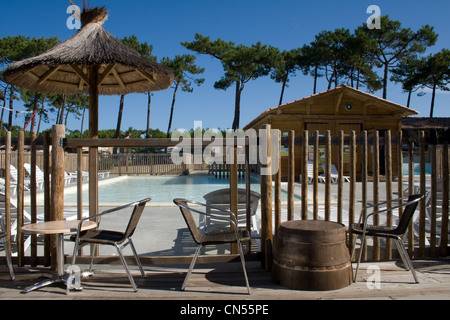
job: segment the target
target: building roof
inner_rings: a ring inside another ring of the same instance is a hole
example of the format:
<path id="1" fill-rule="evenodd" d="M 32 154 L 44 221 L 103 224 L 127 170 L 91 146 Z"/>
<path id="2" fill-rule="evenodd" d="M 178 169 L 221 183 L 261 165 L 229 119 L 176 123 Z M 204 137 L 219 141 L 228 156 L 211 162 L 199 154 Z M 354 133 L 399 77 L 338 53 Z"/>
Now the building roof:
<path id="1" fill-rule="evenodd" d="M 437 118 L 421 117 L 406 117 L 401 119 L 402 127 L 404 129 L 443 129 L 450 128 L 450 118 L 446 117 Z"/>
<path id="2" fill-rule="evenodd" d="M 350 97 L 360 101 L 376 115 L 376 112 L 383 108 L 387 115 L 395 115 L 400 117 L 404 117 L 418 114 L 418 112 L 414 110 L 401 105 L 354 88 L 344 84 L 335 88 L 294 101 L 268 109 L 262 113 L 249 123 L 244 129 L 248 129 L 256 126 L 269 116 L 284 113 L 292 113 L 293 110 L 301 110 L 298 108 L 305 108 L 302 110 L 306 110 L 308 104 L 311 104 L 313 101 L 331 96 L 338 96 L 337 100 L 339 103 L 334 107 L 338 107 L 338 104 L 346 98 Z"/>

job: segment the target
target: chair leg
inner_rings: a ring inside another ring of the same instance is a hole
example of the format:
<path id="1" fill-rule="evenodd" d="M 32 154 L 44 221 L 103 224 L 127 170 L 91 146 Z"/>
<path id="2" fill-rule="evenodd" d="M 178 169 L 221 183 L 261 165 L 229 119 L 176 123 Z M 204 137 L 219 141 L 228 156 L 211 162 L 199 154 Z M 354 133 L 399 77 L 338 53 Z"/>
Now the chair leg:
<path id="1" fill-rule="evenodd" d="M 137 287 L 129 269 L 120 247 L 116 243 L 115 246 L 117 250 L 119 255 L 128 277 L 129 281 L 131 284 L 135 292 L 138 291 Z"/>
<path id="2" fill-rule="evenodd" d="M 184 291 L 189 277 L 190 276 L 195 265 L 197 259 L 199 255 L 200 251 L 202 247 L 201 243 L 197 248 L 193 258 L 190 265 L 188 272 L 182 285 L 181 290 Z"/>
<path id="3" fill-rule="evenodd" d="M 6 241 L 4 245 L 5 245 L 5 252 L 7 263 L 7 264 L 9 271 L 11 280 L 15 280 L 15 274 L 14 274 L 12 261 L 10 247 L 9 249 L 8 241 Z"/>
<path id="4" fill-rule="evenodd" d="M 244 274 L 246 284 L 247 288 L 248 294 L 251 295 L 251 292 L 250 287 L 246 270 L 245 261 L 243 253 L 242 244 L 241 242 L 238 242 L 239 253 L 240 255 L 242 266 Z"/>
<path id="5" fill-rule="evenodd" d="M 356 282 L 358 272 L 362 255 L 363 248 L 364 246 L 365 238 L 365 234 L 362 234 L 360 240 L 360 247 L 359 256 L 358 258 L 357 265 L 354 276 L 353 281 L 354 282 Z M 352 259 L 353 258 L 353 254 L 355 250 L 356 244 L 356 236 L 354 242 L 354 247 L 352 255 Z"/>
<path id="6" fill-rule="evenodd" d="M 417 275 L 407 252 L 401 239 L 396 239 L 396 241 L 397 247 L 401 257 L 403 252 L 403 257 L 402 259 L 404 264 L 406 268 L 410 270 L 416 283 L 420 283 L 419 282 Z"/>
<path id="7" fill-rule="evenodd" d="M 130 237 L 129 239 L 129 243 L 130 245 L 135 258 L 140 270 L 142 276 L 145 277 L 145 273 L 142 265 L 138 255 L 137 254 L 136 250 L 132 241 Z"/>

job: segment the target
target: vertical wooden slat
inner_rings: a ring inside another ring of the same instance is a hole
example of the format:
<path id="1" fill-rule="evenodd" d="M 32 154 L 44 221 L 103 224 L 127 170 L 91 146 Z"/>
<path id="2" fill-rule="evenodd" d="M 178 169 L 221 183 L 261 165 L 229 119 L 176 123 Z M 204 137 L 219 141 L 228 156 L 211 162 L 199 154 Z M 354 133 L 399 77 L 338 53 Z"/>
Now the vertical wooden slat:
<path id="1" fill-rule="evenodd" d="M 83 186 L 83 180 L 82 182 L 83 175 L 82 171 L 83 163 L 82 148 L 77 148 L 77 217 L 79 220 L 83 218 L 83 214 L 82 213 L 83 209 L 82 206 L 83 200 L 82 195 L 83 189 L 82 184 Z"/>
<path id="2" fill-rule="evenodd" d="M 365 129 L 362 133 L 362 148 L 361 146 L 362 154 L 362 162 L 361 160 L 362 165 L 361 172 L 362 191 L 361 199 L 362 203 L 361 205 L 363 209 L 368 203 L 368 194 L 367 190 L 368 176 L 368 135 Z M 362 246 L 363 254 L 362 258 L 367 261 L 367 242 Z M 366 215 L 366 211 L 365 209 L 362 213 L 362 219 L 365 219 Z"/>
<path id="3" fill-rule="evenodd" d="M 432 144 L 430 147 L 431 174 L 430 181 L 431 185 L 430 196 L 430 219 L 431 217 L 430 226 L 430 257 L 436 257 L 436 221 L 437 215 L 436 217 L 437 193 L 437 164 L 436 149 L 436 145 Z"/>
<path id="4" fill-rule="evenodd" d="M 376 130 L 374 130 L 373 135 L 373 146 L 372 144 L 373 150 L 373 203 L 375 204 L 380 202 L 379 199 L 379 132 Z M 373 242 L 373 259 L 377 261 L 380 260 L 380 240 L 378 237 L 374 237 Z M 378 227 L 379 224 L 379 216 L 375 215 L 373 219 L 373 224 Z M 378 207 L 374 207 L 373 210 L 376 211 L 378 210 Z"/>
<path id="5" fill-rule="evenodd" d="M 24 266 L 24 236 L 20 228 L 24 225 L 24 132 L 20 130 L 18 137 L 18 143 L 17 148 L 18 152 L 17 157 L 17 167 L 16 167 L 18 175 L 17 178 L 18 179 L 17 184 L 17 234 L 18 256 L 18 266 Z"/>
<path id="6" fill-rule="evenodd" d="M 36 200 L 37 192 L 36 169 L 36 150 L 37 152 L 36 143 L 36 133 L 32 131 L 31 136 L 31 159 L 30 163 L 31 167 L 30 178 L 30 189 L 31 223 L 36 223 L 37 219 L 37 205 Z M 33 234 L 31 237 L 31 266 L 36 268 L 37 264 L 37 235 Z"/>
<path id="7" fill-rule="evenodd" d="M 295 130 L 290 130 L 288 136 L 289 143 L 288 148 L 289 148 L 288 153 L 288 192 L 287 217 L 288 221 L 293 220 L 294 216 L 294 202 L 295 170 Z"/>
<path id="8" fill-rule="evenodd" d="M 281 134 L 280 130 L 277 130 L 277 138 L 278 160 L 277 159 L 278 164 L 278 168 L 277 172 L 275 176 L 275 198 L 274 196 L 275 204 L 275 238 L 277 235 L 278 229 L 281 223 L 281 174 L 282 176 L 281 167 Z M 273 168 L 274 171 L 277 168 Z"/>
<path id="9" fill-rule="evenodd" d="M 11 253 L 11 209 L 10 196 L 11 189 L 10 185 L 11 177 L 10 171 L 11 157 L 11 132 L 7 130 L 6 134 L 5 149 L 5 220 L 7 236 L 7 244 L 9 247 Z"/>
<path id="10" fill-rule="evenodd" d="M 44 221 L 50 221 L 52 216 L 51 211 L 51 194 L 50 165 L 51 161 L 50 148 L 51 141 L 50 134 L 48 131 L 44 133 L 44 150 L 43 154 L 44 158 L 43 160 L 44 184 Z M 50 235 L 44 235 L 44 265 L 48 267 L 51 263 L 51 259 L 50 257 L 51 251 L 51 239 Z"/>
<path id="11" fill-rule="evenodd" d="M 419 220 L 419 258 L 425 257 L 425 212 L 426 208 L 425 205 L 425 201 L 420 201 L 419 206 L 419 213 L 420 211 Z M 420 139 L 420 149 L 419 147 L 420 153 L 420 194 L 425 195 L 426 193 L 425 167 L 425 161 L 426 163 L 425 154 L 425 134 L 422 130 L 419 135 Z"/>
<path id="12" fill-rule="evenodd" d="M 356 136 L 355 131 L 352 130 L 350 133 L 350 162 L 349 166 L 350 170 L 350 177 L 349 212 L 349 217 L 348 217 L 350 226 L 353 222 L 354 224 L 355 216 L 356 193 L 356 156 L 357 158 L 356 149 Z"/>
<path id="13" fill-rule="evenodd" d="M 308 130 L 304 130 L 302 138 L 302 156 L 301 160 L 302 164 L 301 195 L 301 220 L 307 220 L 308 218 L 307 214 L 308 200 L 307 188 L 308 184 L 308 151 L 309 153 L 308 146 Z"/>
<path id="14" fill-rule="evenodd" d="M 391 130 L 386 130 L 384 137 L 385 143 L 384 147 L 385 153 L 385 169 L 386 191 L 386 201 L 392 200 L 392 157 L 391 134 Z M 385 252 L 385 259 L 390 260 L 392 259 L 392 239 L 386 239 Z M 388 227 L 392 228 L 393 216 L 392 211 L 388 211 L 386 214 L 386 223 Z M 388 208 L 392 207 L 390 202 L 387 205 Z"/>
<path id="15" fill-rule="evenodd" d="M 315 129 L 314 134 L 314 147 L 313 160 L 314 168 L 313 189 L 313 218 L 315 220 L 319 220 L 318 211 L 319 198 L 318 200 L 319 193 L 318 187 L 319 163 L 319 131 Z"/>
<path id="16" fill-rule="evenodd" d="M 338 141 L 338 168 L 337 166 L 338 174 L 338 193 L 337 216 L 337 222 L 342 223 L 343 219 L 342 215 L 343 205 L 343 184 L 344 154 L 344 134 L 343 130 L 339 130 Z"/>
<path id="17" fill-rule="evenodd" d="M 61 144 L 61 139 L 65 137 L 65 125 L 54 125 L 52 132 L 52 164 L 51 187 L 51 204 L 52 220 L 57 221 L 63 220 L 64 206 L 64 175 L 65 169 L 64 150 Z M 52 268 L 56 270 L 57 263 L 56 250 L 56 236 L 52 236 L 52 255 L 51 253 L 52 261 Z"/>
<path id="18" fill-rule="evenodd" d="M 99 65 L 94 65 L 89 67 L 89 139 L 98 139 L 98 123 L 99 115 L 98 108 L 99 104 L 98 95 L 99 91 L 98 84 Z M 89 214 L 92 216 L 98 214 L 98 173 L 97 175 L 98 167 L 98 147 L 91 147 L 89 150 Z"/>
<path id="19" fill-rule="evenodd" d="M 449 158 L 448 141 L 445 141 L 443 145 L 442 152 L 442 193 L 443 191 L 442 200 L 442 215 L 441 238 L 440 255 L 443 257 L 447 256 L 448 231 L 449 209 Z"/>
<path id="20" fill-rule="evenodd" d="M 325 170 L 325 220 L 328 221 L 330 220 L 331 200 L 331 156 L 332 158 L 331 151 L 331 134 L 330 130 L 326 130 L 325 133 L 325 165 L 326 163 Z"/>
<path id="21" fill-rule="evenodd" d="M 267 241 L 272 241 L 272 177 L 270 173 L 271 167 L 271 139 L 270 135 L 271 131 L 271 126 L 267 124 L 261 126 L 262 132 L 265 132 L 265 136 L 267 151 L 267 163 L 261 163 L 261 170 L 264 170 L 264 174 L 261 175 L 261 250 L 264 256 L 268 255 L 268 251 L 267 253 L 266 250 Z M 267 250 L 271 250 L 268 247 Z"/>
<path id="22" fill-rule="evenodd" d="M 250 179 L 251 177 L 250 156 L 250 148 L 249 144 L 246 144 L 245 149 L 245 172 L 246 194 L 246 227 L 249 233 L 251 232 L 251 199 L 250 195 L 251 187 L 251 183 Z"/>
<path id="23" fill-rule="evenodd" d="M 414 192 L 414 154 L 413 156 L 414 145 L 413 141 L 409 141 L 408 150 L 408 160 L 409 158 L 408 167 L 408 195 L 412 195 Z M 408 252 L 410 256 L 410 257 L 414 257 L 414 222 L 412 219 L 408 228 Z"/>
<path id="24" fill-rule="evenodd" d="M 237 164 L 237 144 L 236 138 L 230 151 L 233 152 L 232 162 L 230 165 L 230 211 L 235 214 L 238 219 L 238 187 Z M 237 254 L 238 252 L 237 244 L 235 243 L 231 245 L 231 254 Z M 234 230 L 233 226 L 231 226 L 231 230 Z"/>
<path id="25" fill-rule="evenodd" d="M 401 198 L 404 196 L 403 193 L 404 188 L 403 183 L 403 161 L 402 140 L 403 136 L 401 130 L 397 131 L 397 181 L 398 181 L 397 185 L 397 189 L 398 197 Z M 398 213 L 399 219 L 402 215 L 402 208 L 398 208 Z M 402 204 L 403 202 L 401 199 L 399 204 Z"/>

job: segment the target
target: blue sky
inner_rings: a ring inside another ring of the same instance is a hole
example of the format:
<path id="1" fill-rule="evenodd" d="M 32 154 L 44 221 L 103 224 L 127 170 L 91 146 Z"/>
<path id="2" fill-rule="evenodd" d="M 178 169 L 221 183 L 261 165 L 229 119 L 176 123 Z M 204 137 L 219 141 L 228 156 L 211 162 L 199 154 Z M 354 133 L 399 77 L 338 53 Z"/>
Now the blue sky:
<path id="1" fill-rule="evenodd" d="M 132 0 L 127 1 L 111 0 L 90 0 L 91 6 L 106 6 L 110 12 L 109 19 L 104 25 L 104 29 L 119 39 L 135 34 L 141 42 L 147 42 L 155 47 L 153 53 L 160 59 L 164 57 L 172 58 L 177 54 L 192 53 L 179 44 L 184 41 L 192 41 L 196 32 L 210 36 L 212 40 L 219 38 L 239 44 L 250 45 L 258 41 L 285 50 L 300 47 L 314 40 L 314 36 L 324 30 L 332 30 L 345 27 L 352 31 L 367 20 L 369 16 L 366 12 L 368 5 L 379 5 L 382 15 L 388 14 L 391 19 L 399 20 L 403 26 L 416 30 L 426 24 L 433 26 L 439 35 L 436 45 L 428 49 L 427 54 L 439 51 L 443 48 L 450 48 L 450 20 L 448 16 L 450 9 L 450 1 L 446 0 L 397 0 L 393 1 L 375 0 L 306 1 L 300 0 L 231 0 L 227 1 L 207 0 L 174 0 L 154 1 Z M 196 64 L 207 69 L 203 75 L 205 82 L 201 87 L 195 87 L 193 93 L 178 92 L 172 129 L 191 129 L 196 121 L 203 121 L 203 128 L 231 128 L 234 112 L 234 91 L 232 87 L 226 91 L 214 89 L 213 84 L 224 74 L 220 62 L 208 56 L 198 55 Z M 65 12 L 69 4 L 69 0 L 33 0 L 11 1 L 1 0 L 2 18 L 0 22 L 0 37 L 19 34 L 31 37 L 43 37 L 57 36 L 61 40 L 67 40 L 76 31 L 67 29 L 66 22 L 70 15 Z M 244 89 L 241 101 L 241 128 L 262 112 L 278 104 L 281 86 L 266 76 L 248 83 Z M 146 126 L 147 95 L 142 94 L 126 95 L 122 131 L 131 127 L 144 130 Z M 167 131 L 173 89 L 153 93 L 151 109 L 151 127 Z M 119 104 L 119 96 L 100 97 L 99 129 L 111 129 L 116 127 Z M 290 83 L 285 92 L 284 103 L 312 95 L 313 78 L 299 73 Z M 448 117 L 450 93 L 437 93 L 434 116 Z M 432 94 L 428 93 L 422 97 L 413 96 L 411 107 L 420 112 L 420 116 L 428 116 Z M 405 105 L 407 96 L 398 85 L 390 83 L 388 87 L 388 100 Z M 79 129 L 82 121 L 70 117 L 68 129 Z M 327 89 L 324 79 L 317 84 L 319 92 Z M 23 125 L 23 118 L 18 115 L 14 124 Z M 74 0 L 75 4 L 82 5 L 82 0 Z M 17 101 L 14 108 L 23 109 Z M 374 94 L 381 97 L 381 90 Z M 85 129 L 89 125 L 86 118 Z"/>

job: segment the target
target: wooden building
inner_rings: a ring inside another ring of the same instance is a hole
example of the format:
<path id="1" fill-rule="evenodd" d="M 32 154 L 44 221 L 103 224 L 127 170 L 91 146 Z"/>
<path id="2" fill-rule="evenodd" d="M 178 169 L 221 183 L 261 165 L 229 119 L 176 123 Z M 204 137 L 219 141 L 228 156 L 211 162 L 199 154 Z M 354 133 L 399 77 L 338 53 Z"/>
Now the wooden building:
<path id="1" fill-rule="evenodd" d="M 273 129 L 278 129 L 282 131 L 282 135 L 286 135 L 290 130 L 294 130 L 296 136 L 301 136 L 306 129 L 311 136 L 317 129 L 320 134 L 324 134 L 326 130 L 330 130 L 331 136 L 338 136 L 340 129 L 347 135 L 354 130 L 358 137 L 364 129 L 370 136 L 374 130 L 378 130 L 381 137 L 385 131 L 390 129 L 393 134 L 402 129 L 401 119 L 405 117 L 418 114 L 416 111 L 392 102 L 353 88 L 346 85 L 342 85 L 336 88 L 266 110 L 247 125 L 244 129 L 259 129 L 262 124 L 270 124 Z M 282 176 L 286 177 L 286 158 L 282 157 Z M 337 153 L 332 149 L 333 157 L 331 162 L 337 166 Z M 295 175 L 298 179 L 300 172 L 300 166 L 296 165 Z M 296 147 L 295 154 L 300 156 L 300 147 Z M 358 156 L 357 163 L 358 169 L 361 160 Z M 344 171 L 347 171 L 347 165 L 344 164 Z M 383 162 L 380 153 L 380 162 Z"/>

